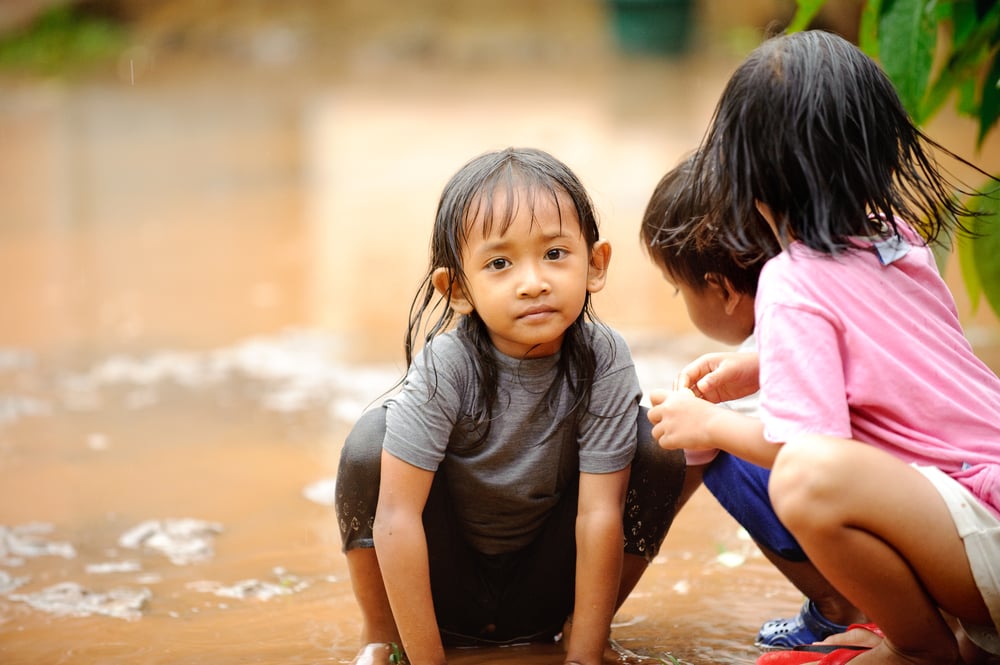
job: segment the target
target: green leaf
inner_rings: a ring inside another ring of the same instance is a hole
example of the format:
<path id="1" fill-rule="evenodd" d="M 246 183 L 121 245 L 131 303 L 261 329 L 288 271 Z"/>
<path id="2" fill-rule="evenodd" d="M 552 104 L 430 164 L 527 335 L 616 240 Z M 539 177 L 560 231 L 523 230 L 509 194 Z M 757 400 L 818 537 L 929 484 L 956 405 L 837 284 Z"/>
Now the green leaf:
<path id="1" fill-rule="evenodd" d="M 979 112 L 979 131 L 977 139 L 977 148 L 981 148 L 985 137 L 995 125 L 1000 115 L 1000 50 L 994 56 L 992 65 L 984 79 Z"/>
<path id="2" fill-rule="evenodd" d="M 931 244 L 931 249 L 934 260 L 939 272 L 943 275 L 950 259 L 952 242 L 950 236 L 947 240 L 938 238 L 938 241 Z"/>
<path id="3" fill-rule="evenodd" d="M 919 116 L 925 123 L 936 113 L 955 88 L 959 90 L 958 109 L 962 114 L 978 119 L 980 115 L 980 93 L 978 82 L 982 77 L 986 61 L 989 56 L 990 44 L 1000 30 L 1000 4 L 995 5 L 980 18 L 967 1 L 943 4 L 955 8 L 956 24 L 950 50 L 944 59 L 944 63 L 930 89 L 922 101 Z M 960 29 L 958 22 L 963 24 Z"/>
<path id="4" fill-rule="evenodd" d="M 796 12 L 786 30 L 787 33 L 798 32 L 807 29 L 826 0 L 798 0 Z"/>
<path id="5" fill-rule="evenodd" d="M 953 25 L 953 32 L 951 52 L 947 66 L 953 68 L 957 67 L 968 68 L 974 71 L 977 65 L 982 64 L 992 46 L 997 44 L 1000 39 L 1000 4 L 996 4 L 983 15 L 975 17 L 970 25 L 963 26 L 960 33 L 958 25 Z"/>
<path id="6" fill-rule="evenodd" d="M 981 292 L 993 311 L 1000 317 L 1000 182 L 990 180 L 982 189 L 983 194 L 972 199 L 969 203 L 970 209 L 991 213 L 984 216 L 973 218 L 971 229 L 976 236 L 970 240 L 971 249 L 971 259 Z M 963 277 L 968 278 L 963 269 Z"/>
<path id="7" fill-rule="evenodd" d="M 964 233 L 960 233 L 958 238 L 956 251 L 963 283 L 971 305 L 972 314 L 976 314 L 982 295 L 982 289 L 976 269 L 973 245 L 975 240 Z M 939 270 L 943 271 L 943 262 L 938 262 Z"/>
<path id="8" fill-rule="evenodd" d="M 957 108 L 960 114 L 973 118 L 977 118 L 980 114 L 979 97 L 976 80 L 969 78 L 958 83 L 957 87 L 959 94 L 957 104 Z"/>
<path id="9" fill-rule="evenodd" d="M 870 0 L 864 4 L 861 16 L 859 30 L 859 47 L 867 54 L 874 59 L 878 59 L 879 55 L 878 42 L 878 25 L 882 2 L 879 0 Z"/>
<path id="10" fill-rule="evenodd" d="M 883 0 L 878 27 L 878 37 L 880 61 L 886 73 L 893 82 L 904 106 L 917 124 L 923 124 L 926 119 L 922 114 L 922 103 L 928 87 L 937 37 L 937 29 L 926 10 L 928 4 L 926 0 Z"/>
<path id="11" fill-rule="evenodd" d="M 926 122 L 936 113 L 948 98 L 954 88 L 958 87 L 961 91 L 963 86 L 968 86 L 968 74 L 951 67 L 944 67 L 926 93 L 920 105 L 920 117 Z M 974 110 L 966 114 L 974 116 L 978 112 Z M 973 81 L 973 93 L 975 90 Z"/>
<path id="12" fill-rule="evenodd" d="M 976 27 L 979 21 L 974 3 L 970 2 L 954 2 L 948 3 L 952 10 L 953 35 L 952 37 L 954 48 L 959 49 Z"/>

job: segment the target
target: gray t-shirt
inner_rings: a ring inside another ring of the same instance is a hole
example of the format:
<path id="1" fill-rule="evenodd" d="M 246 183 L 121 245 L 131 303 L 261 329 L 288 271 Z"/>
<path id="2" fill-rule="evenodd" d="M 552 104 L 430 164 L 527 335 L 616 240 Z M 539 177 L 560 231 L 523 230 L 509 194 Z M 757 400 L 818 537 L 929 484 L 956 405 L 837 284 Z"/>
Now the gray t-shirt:
<path id="1" fill-rule="evenodd" d="M 636 422 L 641 391 L 628 346 L 618 333 L 600 324 L 587 325 L 595 351 L 596 367 L 589 408 L 578 419 L 568 416 L 572 401 L 568 385 L 561 386 L 553 403 L 547 393 L 557 373 L 558 356 L 521 360 L 496 353 L 500 365 L 497 395 L 488 436 L 484 441 L 474 427 L 473 414 L 481 394 L 473 352 L 454 331 L 436 337 L 414 360 L 399 394 L 387 400 L 387 429 L 383 447 L 389 454 L 424 470 L 444 470 L 455 511 L 469 543 L 487 555 L 515 551 L 529 544 L 566 487 L 581 473 L 608 473 L 618 471 L 631 464 L 636 448 Z"/>

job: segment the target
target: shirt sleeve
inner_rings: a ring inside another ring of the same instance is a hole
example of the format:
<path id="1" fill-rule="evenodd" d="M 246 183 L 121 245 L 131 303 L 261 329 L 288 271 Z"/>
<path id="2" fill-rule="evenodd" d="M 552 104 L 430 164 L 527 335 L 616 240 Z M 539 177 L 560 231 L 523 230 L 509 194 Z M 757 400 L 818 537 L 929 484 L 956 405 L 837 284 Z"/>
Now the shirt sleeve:
<path id="1" fill-rule="evenodd" d="M 818 311 L 775 303 L 768 306 L 758 316 L 761 397 L 760 406 L 765 438 L 771 442 L 782 443 L 799 434 L 814 433 L 848 438 L 852 435 L 847 403 L 843 361 L 842 336 L 838 334 L 835 321 Z"/>
<path id="2" fill-rule="evenodd" d="M 628 466 L 634 457 L 637 443 L 637 423 L 641 390 L 631 355 L 623 338 L 608 329 L 606 334 L 599 331 L 595 333 L 595 347 L 597 351 L 597 373 L 593 385 L 589 408 L 581 417 L 579 431 L 579 457 L 580 471 L 590 473 L 609 473 L 618 471 Z"/>
<path id="3" fill-rule="evenodd" d="M 445 337 L 438 337 L 432 345 L 423 349 L 413 361 L 399 393 L 386 401 L 386 433 L 382 448 L 395 457 L 424 470 L 436 471 L 445 454 L 451 434 L 460 413 L 464 394 L 460 345 Z"/>

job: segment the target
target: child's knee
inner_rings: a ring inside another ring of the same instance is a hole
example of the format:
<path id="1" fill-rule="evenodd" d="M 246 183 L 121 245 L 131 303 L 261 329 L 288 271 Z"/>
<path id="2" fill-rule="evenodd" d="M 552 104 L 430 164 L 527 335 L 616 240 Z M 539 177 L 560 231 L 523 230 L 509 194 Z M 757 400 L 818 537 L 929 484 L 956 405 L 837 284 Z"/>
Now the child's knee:
<path id="1" fill-rule="evenodd" d="M 338 475 L 351 469 L 368 468 L 374 463 L 377 475 L 379 468 L 383 442 L 386 430 L 385 409 L 378 407 L 365 412 L 356 422 L 344 442 L 340 456 L 340 464 Z"/>
<path id="2" fill-rule="evenodd" d="M 382 443 L 385 432 L 385 409 L 376 407 L 362 415 L 346 439 L 341 452 L 336 480 L 335 499 L 335 509 L 338 519 L 344 549 L 350 549 L 356 546 L 371 547 L 371 528 L 377 504 L 380 481 Z"/>
<path id="3" fill-rule="evenodd" d="M 775 511 L 781 520 L 791 528 L 798 523 L 812 521 L 822 506 L 831 506 L 846 489 L 842 466 L 842 457 L 837 448 L 837 440 L 827 437 L 810 435 L 795 438 L 784 444 L 776 459 L 771 472 L 768 488 L 770 498 Z"/>

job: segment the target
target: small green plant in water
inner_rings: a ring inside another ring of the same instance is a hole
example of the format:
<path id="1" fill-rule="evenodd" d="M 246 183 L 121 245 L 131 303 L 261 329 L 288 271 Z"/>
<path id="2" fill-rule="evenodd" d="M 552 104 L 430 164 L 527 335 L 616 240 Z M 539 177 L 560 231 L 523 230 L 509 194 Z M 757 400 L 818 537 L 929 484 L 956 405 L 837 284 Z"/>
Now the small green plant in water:
<path id="1" fill-rule="evenodd" d="M 396 642 L 390 643 L 391 651 L 389 658 L 391 665 L 404 665 L 406 662 L 405 655 L 400 646 Z"/>
<path id="2" fill-rule="evenodd" d="M 666 654 L 658 659 L 666 665 L 681 665 L 680 661 L 675 657 L 671 654 Z"/>

